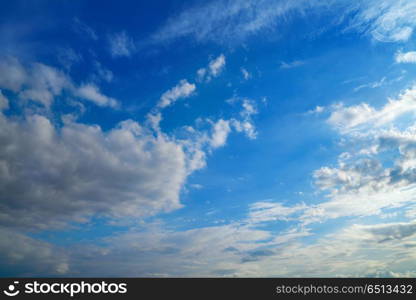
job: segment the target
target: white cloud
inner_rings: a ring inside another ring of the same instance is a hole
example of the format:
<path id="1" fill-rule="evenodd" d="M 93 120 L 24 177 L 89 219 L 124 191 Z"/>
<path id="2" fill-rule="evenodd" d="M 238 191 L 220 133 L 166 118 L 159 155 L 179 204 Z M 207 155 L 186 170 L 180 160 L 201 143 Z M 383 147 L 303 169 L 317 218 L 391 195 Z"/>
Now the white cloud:
<path id="1" fill-rule="evenodd" d="M 386 81 L 386 77 L 384 77 L 377 81 L 365 84 L 363 84 L 355 88 L 354 87 L 354 92 L 356 92 L 364 88 L 377 88 L 382 86 L 387 83 Z"/>
<path id="2" fill-rule="evenodd" d="M 303 17 L 312 14 L 327 14 L 329 9 L 336 18 L 332 23 L 335 26 L 346 20 L 346 26 L 344 30 L 354 30 L 367 35 L 380 42 L 405 42 L 410 38 L 416 25 L 415 17 L 416 13 L 416 5 L 413 0 L 404 0 L 400 1 L 390 0 L 358 0 L 353 2 L 345 0 L 306 1 L 302 0 L 292 1 L 277 1 L 271 2 L 266 0 L 230 1 L 218 1 L 190 7 L 186 9 L 176 16 L 169 19 L 153 36 L 153 40 L 165 42 L 184 37 L 191 37 L 200 42 L 213 41 L 219 43 L 230 43 L 241 42 L 249 37 L 262 32 L 277 30 L 293 16 Z M 332 22 L 326 22 L 326 27 Z M 316 28 L 317 32 L 323 28 Z"/>
<path id="3" fill-rule="evenodd" d="M 72 84 L 67 76 L 62 72 L 52 67 L 38 63 L 34 63 L 31 67 L 25 83 L 29 87 L 22 90 L 19 94 L 19 98 L 30 100 L 37 101 L 41 103 L 47 107 L 51 105 L 55 96 L 59 96 L 64 89 L 71 89 Z"/>
<path id="4" fill-rule="evenodd" d="M 81 98 L 91 101 L 97 105 L 100 106 L 107 106 L 115 108 L 119 105 L 117 101 L 117 100 L 114 99 L 110 97 L 108 97 L 104 95 L 100 92 L 98 87 L 92 84 L 84 84 L 86 85 L 82 85 L 77 89 L 76 94 Z"/>
<path id="5" fill-rule="evenodd" d="M 414 277 L 414 273 L 416 254 L 414 253 L 416 229 L 415 222 L 390 223 L 366 225 L 353 224 L 330 232 L 309 242 L 301 242 L 301 239 L 308 236 L 313 237 L 310 229 L 302 227 L 293 227 L 276 233 L 263 228 L 259 229 L 245 223 L 236 221 L 226 225 L 205 227 L 180 231 L 172 231 L 162 223 L 147 224 L 142 227 L 131 228 L 126 232 L 102 239 L 100 246 L 82 245 L 75 247 L 67 247 L 63 253 L 56 251 L 52 252 L 61 257 L 46 256 L 40 260 L 46 270 L 65 270 L 67 276 L 82 274 L 86 276 L 118 276 L 147 277 L 208 276 L 271 277 L 275 276 L 292 277 L 300 275 L 315 277 L 357 277 L 386 275 L 391 276 Z M 29 240 L 18 249 L 22 261 L 29 265 L 37 263 L 35 252 L 52 246 L 44 244 L 39 247 L 29 246 L 37 241 Z M 12 253 L 7 246 L 1 253 Z M 11 245 L 5 241 L 2 245 Z"/>
<path id="6" fill-rule="evenodd" d="M 169 19 L 166 23 L 153 37 L 156 41 L 167 41 L 187 36 L 190 36 L 201 42 L 209 40 L 222 43 L 235 41 L 239 41 L 260 31 L 266 29 L 271 29 L 281 21 L 289 14 L 298 9 L 306 9 L 310 7 L 307 1 L 285 1 L 273 2 L 261 0 L 259 1 L 215 1 L 198 6 L 194 6 L 185 10 L 176 17 Z"/>
<path id="7" fill-rule="evenodd" d="M 6 89 L 17 93 L 20 99 L 38 102 L 46 107 L 50 107 L 53 102 L 58 96 L 62 96 L 64 90 L 76 97 L 80 97 L 101 106 L 117 107 L 118 103 L 115 99 L 102 94 L 97 86 L 91 83 L 87 83 L 78 87 L 67 74 L 53 67 L 40 63 L 33 63 L 26 66 L 22 65 L 18 59 L 11 57 L 0 59 L 0 88 Z"/>
<path id="8" fill-rule="evenodd" d="M 231 124 L 237 132 L 243 132 L 251 139 L 255 139 L 257 136 L 257 132 L 252 120 L 252 116 L 258 113 L 257 109 L 254 102 L 254 101 L 246 98 L 241 100 L 243 109 L 240 113 L 241 119 L 234 119 L 236 118 L 231 119 Z M 232 99 L 227 102 L 232 103 L 240 99 Z"/>
<path id="9" fill-rule="evenodd" d="M 224 68 L 226 62 L 225 60 L 225 56 L 222 54 L 215 59 L 211 61 L 210 61 L 208 66 L 210 74 L 214 77 L 216 77 L 221 73 Z"/>
<path id="10" fill-rule="evenodd" d="M 410 0 L 397 1 L 391 0 L 384 0 L 380 1 L 376 0 L 372 0 L 368 1 L 360 1 L 348 7 L 347 12 L 354 12 L 356 13 L 349 27 L 363 32 L 371 34 L 374 39 L 383 42 L 405 42 L 410 38 L 416 25 L 414 17 L 416 14 L 416 5 L 414 1 Z"/>
<path id="11" fill-rule="evenodd" d="M 243 67 L 240 69 L 243 75 L 243 77 L 245 80 L 249 80 L 251 78 L 251 74 L 244 68 Z"/>
<path id="12" fill-rule="evenodd" d="M 198 81 L 203 81 L 205 77 L 205 75 L 207 71 L 205 68 L 201 68 L 197 70 L 197 77 Z"/>
<path id="13" fill-rule="evenodd" d="M 224 146 L 226 142 L 228 136 L 231 130 L 230 126 L 228 121 L 221 119 L 220 120 L 216 122 L 213 126 L 213 131 L 212 136 L 210 142 L 211 147 L 216 148 Z"/>
<path id="14" fill-rule="evenodd" d="M 399 52 L 396 53 L 395 57 L 395 61 L 398 63 L 416 63 L 416 51 L 412 51 L 404 53 L 399 51 Z"/>
<path id="15" fill-rule="evenodd" d="M 117 33 L 109 36 L 110 50 L 111 55 L 114 57 L 120 57 L 124 56 L 128 57 L 130 56 L 135 52 L 136 48 L 135 44 L 132 38 L 124 31 Z"/>
<path id="16" fill-rule="evenodd" d="M 295 60 L 297 61 L 287 62 L 281 62 L 280 67 L 282 69 L 290 69 L 295 68 L 301 66 L 305 64 L 305 62 L 303 61 Z"/>
<path id="17" fill-rule="evenodd" d="M 171 89 L 167 91 L 162 95 L 158 105 L 159 108 L 164 108 L 170 105 L 175 102 L 181 98 L 186 98 L 192 95 L 192 94 L 196 89 L 196 88 L 195 84 L 189 83 L 186 79 L 182 79 L 176 86 Z"/>
<path id="18" fill-rule="evenodd" d="M 2 209 L 0 224 L 27 229 L 45 228 L 64 225 L 67 221 L 83 222 L 84 218 L 97 214 L 113 218 L 139 217 L 180 208 L 179 193 L 188 175 L 202 164 L 195 161 L 205 158 L 188 148 L 161 134 L 155 136 L 145 128 L 130 120 L 124 121 L 108 132 L 103 132 L 101 128 L 95 125 L 85 125 L 68 120 L 58 131 L 46 117 L 34 114 L 23 121 L 14 121 L 0 114 L 0 190 Z M 12 152 L 7 149 L 17 149 Z"/>
<path id="19" fill-rule="evenodd" d="M 328 120 L 328 123 L 333 126 L 342 131 L 348 131 L 361 128 L 364 126 L 380 127 L 393 121 L 405 114 L 414 112 L 416 108 L 416 88 L 412 88 L 407 90 L 399 96 L 397 100 L 391 99 L 384 106 L 379 109 L 374 108 L 366 103 L 362 103 L 355 106 L 346 107 L 343 105 L 337 105 L 332 108 L 333 110 Z"/>
<path id="20" fill-rule="evenodd" d="M 404 121 L 399 118 L 407 113 L 413 113 L 416 107 L 415 88 L 407 90 L 399 96 L 397 100 L 389 99 L 385 105 L 378 109 L 372 107 L 365 103 L 349 107 L 338 105 L 333 106 L 331 114 L 327 122 L 339 129 L 343 139 L 342 146 L 351 145 L 347 154 L 343 153 L 339 156 L 338 167 L 322 167 L 314 172 L 315 185 L 321 190 L 326 192 L 327 200 L 306 209 L 300 219 L 306 224 L 324 220 L 350 216 L 386 216 L 390 214 L 385 210 L 402 208 L 411 204 L 415 201 L 416 181 L 416 147 L 414 115 Z M 391 164 L 388 168 L 383 163 L 387 159 Z"/>
<path id="21" fill-rule="evenodd" d="M 257 202 L 250 205 L 250 212 L 248 217 L 250 223 L 255 223 L 275 221 L 286 221 L 293 220 L 293 215 L 306 209 L 306 205 L 302 204 L 293 206 L 285 206 L 280 203 L 276 202 L 270 202 L 260 201 L 262 202 Z"/>
<path id="22" fill-rule="evenodd" d="M 312 114 L 320 114 L 324 112 L 325 110 L 326 112 L 326 108 L 322 106 L 317 105 L 313 110 L 310 110 L 306 112 L 307 115 Z"/>
<path id="23" fill-rule="evenodd" d="M 197 74 L 197 78 L 199 82 L 204 81 L 209 82 L 212 78 L 217 77 L 221 74 L 225 67 L 226 61 L 225 56 L 222 54 L 217 57 L 217 58 L 213 59 L 208 63 L 208 67 L 206 68 L 202 68 L 198 69 Z"/>

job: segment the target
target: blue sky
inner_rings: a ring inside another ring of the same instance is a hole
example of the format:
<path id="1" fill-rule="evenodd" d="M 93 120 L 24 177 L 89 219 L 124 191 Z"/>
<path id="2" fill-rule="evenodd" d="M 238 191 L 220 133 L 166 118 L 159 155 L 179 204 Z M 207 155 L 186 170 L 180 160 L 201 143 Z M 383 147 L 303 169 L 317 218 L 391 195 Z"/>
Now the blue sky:
<path id="1" fill-rule="evenodd" d="M 64 276 L 215 277 L 219 276 L 260 277 L 415 276 L 416 217 L 416 127 L 415 46 L 416 4 L 411 0 L 307 1 L 155 1 L 151 3 L 86 1 L 15 1 L 4 3 L 0 15 L 0 238 L 0 276 Z"/>

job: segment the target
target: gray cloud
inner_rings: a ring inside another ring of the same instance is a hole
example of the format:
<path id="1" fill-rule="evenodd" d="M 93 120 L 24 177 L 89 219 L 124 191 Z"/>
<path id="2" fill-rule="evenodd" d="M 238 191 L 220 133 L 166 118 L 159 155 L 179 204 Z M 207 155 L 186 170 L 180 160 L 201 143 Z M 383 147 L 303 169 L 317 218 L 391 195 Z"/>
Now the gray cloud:
<path id="1" fill-rule="evenodd" d="M 20 233 L 5 229 L 0 227 L 0 270 L 8 270 L 7 275 L 0 272 L 1 276 L 39 276 L 39 274 L 44 274 L 44 276 L 59 275 L 63 275 L 69 271 L 69 264 L 68 253 L 63 249 L 52 245 L 29 237 Z"/>
<path id="2" fill-rule="evenodd" d="M 121 123 L 109 132 L 103 132 L 99 126 L 86 125 L 70 121 L 58 130 L 47 118 L 39 115 L 32 115 L 23 120 L 13 121 L 0 113 L 0 200 L 1 205 L 0 224 L 27 228 L 46 228 L 70 221 L 82 221 L 84 217 L 98 213 L 112 217 L 138 217 L 180 208 L 179 192 L 188 174 L 188 158 L 181 146 L 163 135 L 154 136 L 139 124 L 128 120 Z"/>

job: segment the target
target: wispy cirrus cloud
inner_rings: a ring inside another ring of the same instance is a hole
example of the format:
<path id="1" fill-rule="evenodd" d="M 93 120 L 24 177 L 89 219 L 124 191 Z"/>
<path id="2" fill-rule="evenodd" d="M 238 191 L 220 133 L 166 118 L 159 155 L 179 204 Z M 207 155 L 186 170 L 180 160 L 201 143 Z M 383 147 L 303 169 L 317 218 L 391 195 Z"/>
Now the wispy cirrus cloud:
<path id="1" fill-rule="evenodd" d="M 298 67 L 303 65 L 307 62 L 304 61 L 297 60 L 290 62 L 281 62 L 280 67 L 282 69 L 290 69 Z"/>
<path id="2" fill-rule="evenodd" d="M 217 1 L 191 7 L 184 10 L 176 16 L 169 19 L 152 37 L 154 41 L 169 41 L 183 37 L 191 37 L 200 42 L 212 41 L 218 43 L 230 43 L 243 40 L 266 30 L 272 31 L 278 31 L 280 26 L 293 17 L 324 13 L 329 11 L 336 12 L 337 19 L 326 26 L 338 26 L 340 22 L 345 21 L 344 30 L 354 30 L 360 33 L 369 35 L 374 39 L 381 42 L 406 42 L 412 34 L 415 26 L 416 4 L 411 0 L 398 1 L 390 0 L 372 0 L 368 1 L 362 0 L 353 2 L 345 0 L 306 1 L 302 0 L 288 1 L 284 0 L 268 1 L 261 1 Z M 317 32 L 323 28 L 316 28 Z"/>

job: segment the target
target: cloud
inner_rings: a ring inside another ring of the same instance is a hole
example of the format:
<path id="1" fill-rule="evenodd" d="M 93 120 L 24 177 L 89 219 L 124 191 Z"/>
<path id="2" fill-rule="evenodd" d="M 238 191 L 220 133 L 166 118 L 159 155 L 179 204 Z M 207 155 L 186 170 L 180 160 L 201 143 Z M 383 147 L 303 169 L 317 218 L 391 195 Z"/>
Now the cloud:
<path id="1" fill-rule="evenodd" d="M 377 88 L 383 86 L 385 83 L 386 85 L 386 77 L 382 77 L 379 81 L 371 82 L 373 83 L 363 84 L 361 85 L 355 88 L 354 87 L 354 92 L 356 92 L 364 88 Z"/>
<path id="2" fill-rule="evenodd" d="M 64 91 L 68 92 L 73 96 L 82 98 L 90 101 L 100 106 L 117 107 L 118 103 L 115 99 L 102 94 L 97 86 L 91 83 L 87 83 L 78 87 L 67 74 L 53 67 L 40 63 L 32 63 L 26 66 L 21 63 L 17 58 L 11 57 L 0 58 L 0 88 L 9 90 L 18 94 L 19 99 L 24 100 L 28 100 L 36 102 L 48 108 L 50 107 L 57 97 L 62 96 Z"/>
<path id="3" fill-rule="evenodd" d="M 98 36 L 94 30 L 89 26 L 81 21 L 77 18 L 74 18 L 73 27 L 74 30 L 79 34 L 84 37 L 86 37 L 93 40 L 98 40 Z"/>
<path id="4" fill-rule="evenodd" d="M 100 106 L 107 106 L 115 108 L 119 105 L 117 101 L 114 98 L 108 97 L 104 95 L 99 91 L 98 87 L 92 84 L 84 84 L 86 85 L 82 85 L 77 89 L 76 94 L 81 98 L 91 101 L 97 105 Z"/>
<path id="5" fill-rule="evenodd" d="M 315 238 L 310 242 L 300 242 L 305 237 L 313 238 L 309 228 L 295 227 L 276 232 L 251 226 L 243 220 L 220 226 L 209 226 L 173 232 L 165 223 L 150 223 L 143 226 L 132 227 L 126 231 L 102 239 L 99 246 L 85 244 L 71 246 L 60 252 L 56 247 L 48 253 L 60 256 L 44 255 L 39 264 L 37 260 L 30 260 L 52 246 L 27 238 L 26 244 L 19 243 L 18 251 L 22 267 L 42 273 L 46 271 L 56 274 L 58 270 L 68 276 L 83 274 L 87 276 L 98 276 L 160 277 L 205 276 L 272 277 L 277 276 L 292 277 L 301 275 L 315 277 L 364 277 L 370 274 L 386 274 L 390 276 L 414 276 L 415 260 L 416 233 L 414 221 L 406 223 L 384 223 L 365 225 L 354 224 L 339 228 Z M 3 247 L 0 239 L 0 253 L 11 253 L 9 243 L 2 244 L 9 247 Z M 15 267 L 15 261 L 8 259 L 9 264 L 5 269 Z M 45 270 L 39 270 L 34 266 L 42 266 Z M 18 241 L 25 237 L 18 236 Z M 36 242 L 41 245 L 33 246 Z"/>
<path id="6" fill-rule="evenodd" d="M 297 61 L 287 62 L 281 62 L 280 67 L 282 69 L 290 69 L 295 68 L 301 66 L 305 64 L 305 62 L 303 61 L 295 60 Z"/>
<path id="7" fill-rule="evenodd" d="M 226 142 L 228 136 L 231 130 L 230 126 L 228 121 L 221 119 L 215 123 L 213 127 L 213 131 L 212 136 L 210 142 L 211 147 L 216 148 L 224 146 Z"/>
<path id="8" fill-rule="evenodd" d="M 96 60 L 94 64 L 96 71 L 96 75 L 97 79 L 101 79 L 107 82 L 111 82 L 112 81 L 114 77 L 113 72 L 105 68 L 102 64 L 97 61 Z"/>
<path id="9" fill-rule="evenodd" d="M 313 110 L 310 110 L 305 113 L 307 115 L 320 114 L 326 111 L 328 109 L 325 107 L 317 105 Z"/>
<path id="10" fill-rule="evenodd" d="M 351 143 L 374 147 L 375 151 L 365 154 L 368 158 L 362 158 L 361 150 L 347 156 L 343 159 L 341 158 L 336 168 L 322 167 L 314 172 L 315 185 L 321 190 L 326 192 L 329 199 L 306 209 L 300 219 L 307 224 L 328 219 L 333 219 L 348 216 L 383 216 L 386 209 L 396 209 L 411 204 L 414 200 L 414 195 L 416 187 L 415 162 L 416 153 L 413 141 L 406 140 L 390 131 L 381 131 L 376 135 L 372 134 L 367 138 L 361 141 L 352 137 Z M 399 151 L 399 155 L 392 161 L 393 167 L 384 167 L 379 156 L 387 155 L 388 151 Z"/>
<path id="11" fill-rule="evenodd" d="M 280 203 L 276 202 L 270 202 L 260 201 L 262 202 L 257 202 L 250 205 L 249 222 L 252 223 L 257 223 L 275 221 L 287 221 L 293 219 L 293 215 L 303 210 L 307 207 L 303 204 L 292 206 L 285 206 Z"/>
<path id="12" fill-rule="evenodd" d="M 329 124 L 342 131 L 349 131 L 362 128 L 366 126 L 379 127 L 394 121 L 405 114 L 413 112 L 416 108 L 416 88 L 411 88 L 402 93 L 396 100 L 390 99 L 384 106 L 379 109 L 374 108 L 366 103 L 362 103 L 358 105 L 346 107 L 343 104 L 334 106 L 331 115 L 327 121 Z"/>
<path id="13" fill-rule="evenodd" d="M 225 65 L 225 56 L 222 54 L 215 59 L 211 61 L 210 61 L 208 66 L 210 74 L 214 77 L 217 77 L 222 71 Z"/>
<path id="14" fill-rule="evenodd" d="M 62 226 L 71 221 L 82 222 L 90 216 L 99 215 L 111 218 L 137 218 L 180 208 L 179 193 L 189 173 L 195 169 L 196 163 L 194 153 L 164 135 L 155 136 L 144 127 L 130 120 L 121 122 L 117 127 L 105 133 L 98 125 L 87 125 L 69 121 L 59 130 L 44 116 L 32 115 L 21 121 L 13 120 L 0 114 L 0 186 L 1 208 L 0 222 L 3 226 L 38 229 Z"/>
<path id="15" fill-rule="evenodd" d="M 329 11 L 338 18 L 330 22 L 325 23 L 325 28 L 316 28 L 317 32 L 330 26 L 339 26 L 342 22 L 345 31 L 353 30 L 364 35 L 369 35 L 374 39 L 381 42 L 405 42 L 410 38 L 416 25 L 414 18 L 416 14 L 416 6 L 413 0 L 396 1 L 392 0 L 360 0 L 352 2 L 345 0 L 306 1 L 302 0 L 290 1 L 251 1 L 217 1 L 189 7 L 167 21 L 152 37 L 153 41 L 162 42 L 170 41 L 184 37 L 190 37 L 199 42 L 233 43 L 241 42 L 250 37 L 268 30 L 268 33 L 279 30 L 281 25 L 289 21 L 291 17 L 301 17 L 307 15 L 325 14 Z"/>
<path id="16" fill-rule="evenodd" d="M 396 100 L 390 98 L 386 104 L 378 109 L 372 107 L 365 103 L 348 107 L 337 105 L 331 107 L 332 112 L 327 122 L 339 130 L 343 141 L 340 146 L 348 147 L 350 151 L 339 154 L 337 167 L 322 167 L 315 171 L 313 175 L 316 187 L 325 193 L 327 200 L 307 208 L 299 218 L 305 224 L 349 216 L 377 216 L 382 217 L 390 214 L 386 210 L 403 208 L 413 203 L 416 186 L 416 147 L 414 115 L 404 121 L 400 117 L 408 113 L 413 113 L 415 106 L 415 96 L 414 87 L 401 93 Z M 391 166 L 386 166 L 385 160 L 390 162 Z"/>
<path id="17" fill-rule="evenodd" d="M 307 1 L 283 1 L 273 2 L 261 0 L 262 1 L 216 1 L 193 7 L 186 9 L 177 16 L 170 19 L 154 34 L 153 39 L 157 41 L 168 41 L 183 37 L 189 36 L 200 42 L 211 41 L 222 43 L 236 41 L 240 41 L 263 30 L 273 28 L 289 14 L 300 8 L 304 9 L 309 6 Z"/>
<path id="18" fill-rule="evenodd" d="M 347 12 L 355 12 L 355 15 L 350 23 L 350 27 L 360 32 L 369 33 L 376 40 L 383 42 L 405 42 L 410 38 L 416 25 L 414 18 L 416 14 L 416 4 L 410 0 L 399 1 L 387 0 L 380 1 L 374 0 L 369 1 L 360 1 L 348 7 Z"/>
<path id="19" fill-rule="evenodd" d="M 401 240 L 405 239 L 414 235 L 416 235 L 416 222 L 410 222 L 408 223 L 390 223 L 386 224 L 366 225 L 357 225 L 353 226 L 350 230 L 354 234 L 365 240 L 374 242 L 381 243 L 388 241 Z"/>
<path id="20" fill-rule="evenodd" d="M 91 259 L 73 267 L 75 269 L 82 268 L 82 274 L 106 274 L 147 277 L 176 276 L 198 277 L 203 276 L 216 276 L 226 270 L 233 275 L 240 268 L 242 256 L 246 252 L 256 249 L 256 242 L 266 239 L 270 237 L 268 232 L 251 228 L 236 223 L 227 225 L 206 227 L 181 231 L 171 231 L 160 225 L 143 230 L 138 230 L 133 228 L 129 231 L 109 238 L 104 241 L 106 247 L 94 252 L 83 249 L 84 253 L 92 252 Z M 125 257 L 129 257 L 130 262 L 126 263 Z"/>
<path id="21" fill-rule="evenodd" d="M 416 51 L 412 51 L 404 53 L 399 51 L 399 52 L 396 53 L 395 57 L 395 61 L 398 63 L 416 63 Z"/>
<path id="22" fill-rule="evenodd" d="M 114 220 L 125 220 L 141 218 L 181 208 L 180 193 L 190 174 L 206 165 L 206 155 L 214 149 L 224 145 L 232 128 L 231 120 L 221 119 L 209 122 L 213 128 L 189 131 L 188 136 L 180 138 L 163 133 L 158 124 L 162 119 L 161 111 L 151 111 L 142 125 L 131 120 L 126 120 L 105 131 L 98 125 L 80 123 L 72 116 L 61 116 L 62 123 L 52 121 L 51 117 L 29 111 L 18 118 L 0 113 L 0 203 L 1 208 L 0 225 L 9 228 L 17 228 L 22 231 L 61 228 L 71 223 L 87 222 L 91 217 L 98 216 Z M 118 101 L 102 94 L 98 86 L 88 82 L 78 86 L 64 73 L 52 67 L 39 63 L 24 66 L 16 59 L 10 59 L 5 64 L 6 68 L 19 71 L 18 84 L 4 80 L 1 84 L 19 96 L 37 100 L 49 105 L 65 91 L 76 97 L 90 101 L 99 106 L 117 107 Z M 163 94 L 157 107 L 163 108 L 182 98 L 190 96 L 196 90 L 194 85 L 182 79 L 178 85 Z M 247 99 L 242 102 L 243 109 L 233 121 L 243 120 L 251 123 L 251 115 L 258 113 L 253 103 Z M 2 109 L 7 109 L 8 100 L 1 94 Z M 36 98 L 35 90 L 45 98 Z"/>
<path id="23" fill-rule="evenodd" d="M 221 74 L 225 67 L 226 61 L 225 56 L 222 54 L 216 58 L 211 60 L 209 63 L 207 68 L 200 68 L 197 72 L 198 81 L 204 81 L 208 82 L 213 78 L 217 77 Z"/>
<path id="24" fill-rule="evenodd" d="M 113 57 L 129 57 L 135 52 L 136 48 L 135 44 L 132 38 L 128 36 L 126 32 L 124 31 L 117 33 L 109 36 L 108 38 L 110 46 L 110 52 Z"/>
<path id="25" fill-rule="evenodd" d="M 82 61 L 83 59 L 82 55 L 76 52 L 71 48 L 60 48 L 58 51 L 58 60 L 63 67 L 67 70 L 70 70 L 73 65 Z"/>
<path id="26" fill-rule="evenodd" d="M 243 77 L 246 81 L 247 80 L 251 78 L 251 74 L 244 68 L 243 67 L 240 69 L 243 75 Z"/>
<path id="27" fill-rule="evenodd" d="M 251 139 L 255 139 L 257 136 L 257 132 L 252 120 L 252 116 L 258 113 L 254 101 L 249 99 L 245 98 L 241 100 L 243 109 L 240 113 L 241 119 L 231 118 L 231 124 L 237 132 L 243 132 Z M 230 99 L 229 103 L 240 101 L 239 99 Z"/>
<path id="28" fill-rule="evenodd" d="M 0 113 L 3 110 L 5 110 L 9 108 L 9 101 L 3 94 L 1 90 L 0 91 Z"/>
<path id="29" fill-rule="evenodd" d="M 19 91 L 24 83 L 25 83 L 27 79 L 27 75 L 25 69 L 17 59 L 13 57 L 5 57 L 2 59 L 0 59 L 0 87 L 11 90 L 15 92 Z"/>
<path id="30" fill-rule="evenodd" d="M 41 274 L 57 276 L 61 276 L 65 274 L 69 271 L 69 260 L 66 251 L 63 249 L 52 245 L 29 237 L 17 232 L 8 230 L 0 227 L 0 269 L 9 271 L 8 276 L 25 276 L 29 277 Z M 3 277 L 6 274 L 1 273 Z"/>
<path id="31" fill-rule="evenodd" d="M 164 108 L 171 105 L 171 104 L 175 102 L 181 98 L 186 98 L 192 95 L 192 94 L 196 89 L 196 88 L 195 84 L 189 83 L 186 79 L 182 79 L 176 86 L 171 89 L 167 91 L 162 95 L 158 105 L 159 108 Z"/>

